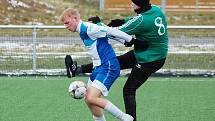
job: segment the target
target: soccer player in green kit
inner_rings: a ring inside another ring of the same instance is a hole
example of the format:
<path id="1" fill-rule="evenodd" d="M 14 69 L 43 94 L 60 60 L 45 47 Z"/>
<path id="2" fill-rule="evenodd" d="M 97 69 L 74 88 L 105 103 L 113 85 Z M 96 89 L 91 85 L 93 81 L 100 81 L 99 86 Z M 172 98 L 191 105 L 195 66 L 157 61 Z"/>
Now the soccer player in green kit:
<path id="1" fill-rule="evenodd" d="M 120 64 L 120 70 L 132 68 L 131 72 L 123 88 L 123 95 L 126 113 L 134 117 L 134 121 L 137 121 L 136 114 L 136 90 L 142 85 L 143 85 L 150 76 L 157 71 L 164 65 L 168 50 L 168 35 L 167 24 L 165 16 L 159 7 L 150 4 L 150 0 L 132 0 L 132 5 L 134 10 L 137 14 L 137 16 L 127 18 L 123 19 L 116 19 L 111 21 L 107 26 L 116 27 L 120 30 L 130 35 L 134 35 L 137 39 L 143 42 L 134 42 L 134 49 L 124 54 L 117 57 Z M 70 69 L 72 74 L 85 73 L 90 73 L 92 70 L 92 64 L 81 65 L 79 68 L 71 59 L 67 58 L 65 60 L 71 63 L 65 63 L 72 65 Z M 101 22 L 95 17 L 93 23 Z"/>

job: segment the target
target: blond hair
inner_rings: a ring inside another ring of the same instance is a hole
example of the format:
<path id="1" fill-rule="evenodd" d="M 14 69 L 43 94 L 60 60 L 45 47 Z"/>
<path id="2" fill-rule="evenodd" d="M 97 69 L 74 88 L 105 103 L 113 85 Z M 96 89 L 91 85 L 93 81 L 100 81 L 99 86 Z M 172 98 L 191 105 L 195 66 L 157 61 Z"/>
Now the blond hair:
<path id="1" fill-rule="evenodd" d="M 80 17 L 80 14 L 78 10 L 73 8 L 69 8 L 65 10 L 64 10 L 60 17 L 60 21 L 63 21 L 65 18 L 73 16 L 77 16 Z"/>

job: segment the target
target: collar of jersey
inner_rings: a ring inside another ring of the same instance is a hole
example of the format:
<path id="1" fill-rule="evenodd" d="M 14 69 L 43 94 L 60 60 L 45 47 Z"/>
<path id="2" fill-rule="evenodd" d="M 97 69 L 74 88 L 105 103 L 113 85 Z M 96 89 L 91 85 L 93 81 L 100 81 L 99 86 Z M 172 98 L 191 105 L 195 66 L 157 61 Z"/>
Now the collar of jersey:
<path id="1" fill-rule="evenodd" d="M 80 33 L 81 24 L 84 22 L 81 20 L 80 19 L 78 26 L 77 24 L 76 32 Z"/>

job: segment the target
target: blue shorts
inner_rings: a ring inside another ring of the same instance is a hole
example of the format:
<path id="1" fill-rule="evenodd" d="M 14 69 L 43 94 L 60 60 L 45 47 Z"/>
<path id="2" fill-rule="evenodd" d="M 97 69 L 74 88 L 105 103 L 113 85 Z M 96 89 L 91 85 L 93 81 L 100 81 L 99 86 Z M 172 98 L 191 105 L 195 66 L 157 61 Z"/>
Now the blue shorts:
<path id="1" fill-rule="evenodd" d="M 97 88 L 99 88 L 103 94 L 105 96 L 108 92 L 110 88 L 119 75 L 120 73 L 120 66 L 118 61 L 116 57 L 115 59 L 112 59 L 101 65 L 97 67 L 95 67 L 89 78 L 92 83 L 91 85 Z M 105 95 L 103 92 L 105 89 L 107 92 Z"/>

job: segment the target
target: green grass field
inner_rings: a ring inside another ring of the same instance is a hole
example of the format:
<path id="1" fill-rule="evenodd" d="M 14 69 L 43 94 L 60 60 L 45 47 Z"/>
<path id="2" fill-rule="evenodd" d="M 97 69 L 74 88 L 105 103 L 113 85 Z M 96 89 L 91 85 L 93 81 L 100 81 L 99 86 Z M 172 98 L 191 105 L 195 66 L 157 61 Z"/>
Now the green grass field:
<path id="1" fill-rule="evenodd" d="M 83 100 L 73 100 L 68 94 L 67 90 L 71 81 L 78 80 L 82 80 L 86 82 L 88 78 L 86 77 L 77 77 L 70 79 L 64 77 L 0 77 L 0 121 L 93 121 L 90 113 Z M 215 121 L 215 78 L 199 78 L 167 77 L 169 78 L 152 77 L 137 91 L 137 103 L 138 121 Z M 126 80 L 126 77 L 120 77 L 113 86 L 108 97 L 110 100 L 124 111 L 124 105 L 122 95 L 122 88 Z M 105 112 L 107 121 L 118 121 L 109 114 Z"/>

